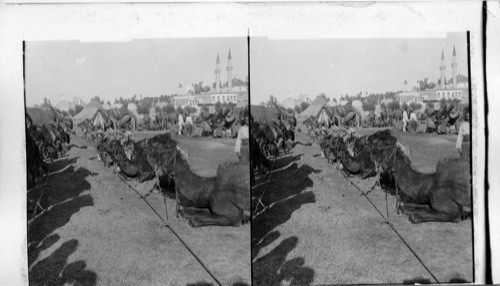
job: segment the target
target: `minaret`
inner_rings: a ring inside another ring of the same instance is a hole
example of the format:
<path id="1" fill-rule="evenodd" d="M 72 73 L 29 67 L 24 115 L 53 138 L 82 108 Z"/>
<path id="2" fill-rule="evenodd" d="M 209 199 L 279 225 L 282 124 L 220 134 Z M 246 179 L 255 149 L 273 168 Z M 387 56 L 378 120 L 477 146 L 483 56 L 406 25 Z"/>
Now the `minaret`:
<path id="1" fill-rule="evenodd" d="M 232 69 L 233 71 L 232 61 L 231 52 L 229 48 L 228 61 L 228 65 L 226 69 L 227 70 L 228 82 L 228 92 L 231 92 L 232 90 Z"/>
<path id="2" fill-rule="evenodd" d="M 457 88 L 457 69 L 456 52 L 455 47 L 454 45 L 453 51 L 451 67 L 452 67 L 452 86 L 453 88 Z"/>
<path id="3" fill-rule="evenodd" d="M 441 71 L 440 86 L 443 90 L 444 89 L 446 84 L 445 81 L 445 69 L 446 69 L 444 57 L 444 51 L 442 51 L 441 63 L 440 70 Z"/>
<path id="4" fill-rule="evenodd" d="M 216 65 L 215 74 L 216 74 L 215 91 L 218 92 L 220 91 L 220 75 L 221 71 L 220 66 L 219 54 L 217 54 Z"/>

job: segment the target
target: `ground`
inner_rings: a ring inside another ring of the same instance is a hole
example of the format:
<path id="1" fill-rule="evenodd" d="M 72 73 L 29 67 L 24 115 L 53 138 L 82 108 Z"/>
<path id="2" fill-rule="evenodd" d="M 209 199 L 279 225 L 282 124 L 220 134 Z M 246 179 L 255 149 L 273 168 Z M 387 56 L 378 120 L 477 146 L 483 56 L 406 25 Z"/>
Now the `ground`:
<path id="1" fill-rule="evenodd" d="M 217 283 L 170 230 L 163 225 L 159 215 L 165 219 L 168 212 L 168 222 L 222 285 L 250 285 L 250 225 L 246 224 L 241 227 L 215 227 L 191 228 L 186 221 L 175 219 L 175 202 L 171 194 L 166 199 L 166 206 L 162 193 L 153 193 L 146 198 L 157 214 L 112 171 L 97 160 L 95 149 L 87 146 L 79 137 L 73 137 L 71 147 L 66 156 L 53 163 L 46 185 L 29 193 L 28 198 L 38 198 L 45 187 L 42 205 L 50 206 L 49 211 L 34 221 L 28 232 L 28 256 L 30 285 L 61 285 L 66 284 L 89 285 L 217 285 Z M 180 146 L 188 150 L 190 164 L 195 172 L 205 176 L 214 176 L 220 163 L 238 160 L 234 151 L 234 139 L 192 138 L 173 136 Z M 160 132 L 140 132 L 135 135 L 139 139 L 154 136 Z M 43 177 L 37 183 L 44 184 Z"/>
<path id="2" fill-rule="evenodd" d="M 252 245 L 253 285 L 349 284 L 380 283 L 424 283 L 473 281 L 472 238 L 472 225 L 470 219 L 457 223 L 433 223 L 411 224 L 405 215 L 397 216 L 395 196 L 381 190 L 375 190 L 367 194 L 369 200 L 346 179 L 340 171 L 321 157 L 319 145 L 311 142 L 305 134 L 298 134 L 298 143 L 289 155 L 275 161 L 272 174 L 259 176 L 252 191 L 254 202 L 263 194 L 262 203 L 269 207 L 252 221 Z M 430 134 L 420 135 L 400 132 L 395 134 L 412 152 L 412 166 L 423 172 L 433 172 L 438 161 L 445 158 L 458 156 L 455 146 L 456 136 Z M 375 183 L 374 179 L 362 181 L 356 177 L 351 179 L 365 192 Z M 396 229 L 397 233 L 385 222 L 388 212 L 388 219 Z M 372 134 L 376 129 L 360 130 L 365 134 Z"/>

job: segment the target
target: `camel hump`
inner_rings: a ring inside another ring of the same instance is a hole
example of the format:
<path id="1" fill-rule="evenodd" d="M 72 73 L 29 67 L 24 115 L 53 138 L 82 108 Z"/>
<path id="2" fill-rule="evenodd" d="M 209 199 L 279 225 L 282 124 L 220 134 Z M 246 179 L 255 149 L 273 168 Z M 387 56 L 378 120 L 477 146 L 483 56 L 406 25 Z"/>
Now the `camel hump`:
<path id="1" fill-rule="evenodd" d="M 468 161 L 464 159 L 460 158 L 450 158 L 439 161 L 436 167 L 436 185 L 440 185 L 447 182 L 452 181 L 459 185 L 464 186 L 466 191 L 470 188 L 471 180 L 471 174 L 470 165 Z"/>
<path id="2" fill-rule="evenodd" d="M 438 162 L 436 169 L 439 171 L 439 170 L 452 169 L 465 169 L 470 170 L 470 163 L 468 160 L 461 158 L 447 158 Z"/>

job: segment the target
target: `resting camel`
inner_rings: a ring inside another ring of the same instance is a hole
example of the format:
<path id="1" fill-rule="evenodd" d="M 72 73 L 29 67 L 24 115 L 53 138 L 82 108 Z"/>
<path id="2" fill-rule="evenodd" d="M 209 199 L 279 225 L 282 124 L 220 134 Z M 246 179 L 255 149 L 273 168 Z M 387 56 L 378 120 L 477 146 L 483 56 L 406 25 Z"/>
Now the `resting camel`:
<path id="1" fill-rule="evenodd" d="M 170 176 L 173 180 L 182 206 L 181 215 L 189 220 L 189 224 L 193 227 L 198 227 L 211 225 L 230 226 L 239 226 L 243 223 L 248 221 L 250 216 L 250 167 L 248 163 L 227 163 L 218 167 L 217 175 L 213 177 L 207 177 L 201 176 L 192 171 L 189 165 L 187 152 L 167 141 L 172 141 L 169 136 L 160 135 L 149 140 L 147 149 L 153 151 L 148 153 L 148 160 L 155 169 L 158 178 L 164 175 Z M 202 211 L 207 208 L 210 212 Z"/>
<path id="2" fill-rule="evenodd" d="M 430 208 L 414 207 L 403 205 L 401 208 L 403 212 L 409 215 L 409 220 L 413 223 L 417 223 L 433 221 L 448 222 L 459 222 L 463 219 L 471 215 L 471 174 L 470 165 L 468 161 L 464 159 L 445 159 L 438 162 L 435 173 L 422 173 L 412 168 L 409 156 L 405 153 L 404 148 L 399 143 L 393 144 L 384 144 L 384 140 L 380 140 L 378 132 L 369 137 L 368 141 L 373 143 L 378 140 L 377 144 L 373 144 L 373 149 L 372 153 L 383 169 L 392 174 L 400 191 L 409 203 L 428 205 Z"/>

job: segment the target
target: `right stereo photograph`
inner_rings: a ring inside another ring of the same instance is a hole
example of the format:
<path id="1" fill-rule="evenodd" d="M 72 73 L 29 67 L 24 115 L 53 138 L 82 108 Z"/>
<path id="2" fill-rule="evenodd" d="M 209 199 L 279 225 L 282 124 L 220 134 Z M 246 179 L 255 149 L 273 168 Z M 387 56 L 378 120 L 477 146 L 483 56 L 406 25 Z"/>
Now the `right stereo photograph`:
<path id="1" fill-rule="evenodd" d="M 266 37 L 250 37 L 250 120 L 252 175 L 252 285 L 363 284 L 395 283 L 414 284 L 463 283 L 474 282 L 473 245 L 472 161 L 471 142 L 472 128 L 471 113 L 473 100 L 469 67 L 469 34 L 465 31 L 429 38 L 299 39 L 277 39 Z"/>

